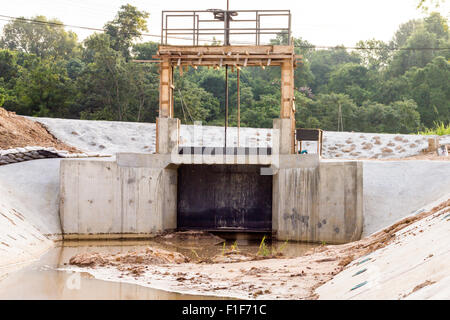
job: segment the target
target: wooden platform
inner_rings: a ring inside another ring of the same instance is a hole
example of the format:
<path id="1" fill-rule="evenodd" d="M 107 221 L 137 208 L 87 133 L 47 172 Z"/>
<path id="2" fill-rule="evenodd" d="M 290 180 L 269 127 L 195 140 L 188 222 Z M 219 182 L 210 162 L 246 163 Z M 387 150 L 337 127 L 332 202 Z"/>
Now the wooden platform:
<path id="1" fill-rule="evenodd" d="M 168 46 L 160 46 L 158 54 L 152 57 L 164 61 L 169 61 L 172 66 L 204 66 L 221 67 L 226 65 L 243 67 L 248 66 L 280 66 L 284 63 L 291 63 L 295 68 L 297 59 L 302 57 L 294 55 L 294 46 L 270 45 L 256 46 Z"/>

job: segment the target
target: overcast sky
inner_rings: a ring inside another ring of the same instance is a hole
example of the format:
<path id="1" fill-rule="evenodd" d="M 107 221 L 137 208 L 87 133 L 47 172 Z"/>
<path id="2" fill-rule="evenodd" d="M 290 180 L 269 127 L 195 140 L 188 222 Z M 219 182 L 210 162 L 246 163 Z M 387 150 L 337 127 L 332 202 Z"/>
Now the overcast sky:
<path id="1" fill-rule="evenodd" d="M 294 36 L 300 36 L 316 45 L 332 46 L 342 44 L 349 46 L 355 45 L 357 41 L 373 38 L 388 41 L 400 24 L 414 18 L 419 18 L 425 15 L 416 8 L 418 0 L 299 0 L 295 1 L 281 0 L 274 1 L 258 0 L 230 0 L 230 9 L 290 9 L 293 17 L 292 28 Z M 105 22 L 112 19 L 121 5 L 129 3 L 150 13 L 149 22 L 149 33 L 160 34 L 161 10 L 183 10 L 192 9 L 203 10 L 211 8 L 226 8 L 226 0 L 198 0 L 194 1 L 178 0 L 130 0 L 126 1 L 116 0 L 0 0 L 0 15 L 19 16 L 31 17 L 40 14 L 48 17 L 61 19 L 65 24 L 79 25 L 90 27 L 101 28 Z M 448 17 L 449 7 L 449 1 L 437 11 Z M 91 32 L 83 30 L 71 29 L 78 33 L 80 39 L 84 39 Z M 6 22 L 0 20 L 0 29 Z M 160 40 L 156 38 L 145 38 L 144 40 Z"/>

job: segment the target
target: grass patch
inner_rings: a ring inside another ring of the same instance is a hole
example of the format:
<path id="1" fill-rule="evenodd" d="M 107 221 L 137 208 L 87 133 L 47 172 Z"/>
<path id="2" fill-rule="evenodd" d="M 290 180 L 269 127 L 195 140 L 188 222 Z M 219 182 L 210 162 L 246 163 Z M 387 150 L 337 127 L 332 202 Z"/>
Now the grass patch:
<path id="1" fill-rule="evenodd" d="M 436 135 L 441 136 L 446 135 L 450 135 L 450 123 L 446 125 L 442 122 L 435 122 L 433 128 L 426 128 L 425 131 L 422 131 L 418 132 L 418 134 L 423 135 Z"/>

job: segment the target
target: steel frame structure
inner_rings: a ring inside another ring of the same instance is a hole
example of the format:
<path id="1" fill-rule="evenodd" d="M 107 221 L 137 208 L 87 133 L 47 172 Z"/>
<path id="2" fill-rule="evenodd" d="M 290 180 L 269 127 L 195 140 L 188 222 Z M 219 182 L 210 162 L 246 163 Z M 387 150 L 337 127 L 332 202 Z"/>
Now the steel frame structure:
<path id="1" fill-rule="evenodd" d="M 208 10 L 196 10 L 162 11 L 161 19 L 161 45 L 168 45 L 168 39 L 172 37 L 183 36 L 192 36 L 192 46 L 198 46 L 202 40 L 200 36 L 223 36 L 225 45 L 231 44 L 227 40 L 227 36 L 240 35 L 255 35 L 255 41 L 247 44 L 261 45 L 261 35 L 273 35 L 286 34 L 287 41 L 286 45 L 291 45 L 291 15 L 290 10 L 231 10 L 212 9 Z M 261 17 L 287 17 L 288 21 L 287 25 L 283 27 L 273 28 L 261 27 Z M 177 18 L 192 19 L 192 28 L 176 28 L 170 27 L 171 20 Z M 220 21 L 224 21 L 224 28 L 217 28 L 203 27 L 203 24 L 216 23 Z M 232 22 L 245 22 L 250 24 L 254 24 L 254 27 L 234 27 Z M 251 19 L 246 19 L 232 18 L 240 15 L 238 14 L 242 13 L 255 16 Z M 202 18 L 208 14 L 214 14 L 214 19 Z"/>
<path id="2" fill-rule="evenodd" d="M 229 10 L 228 5 L 226 10 L 217 9 L 200 10 L 162 11 L 161 42 L 157 53 L 153 58 L 160 62 L 160 87 L 159 118 L 174 118 L 174 70 L 178 68 L 181 75 L 190 67 L 206 66 L 217 69 L 225 67 L 225 80 L 225 148 L 227 148 L 228 106 L 228 68 L 239 71 L 241 67 L 254 66 L 264 68 L 271 66 L 279 66 L 281 70 L 281 96 L 280 119 L 289 119 L 289 147 L 290 153 L 295 153 L 295 123 L 294 70 L 300 57 L 296 56 L 291 38 L 291 15 L 290 10 Z M 288 16 L 287 27 L 261 28 L 261 18 L 267 16 Z M 277 35 L 286 34 L 286 43 L 279 45 L 261 45 L 261 34 Z M 201 35 L 224 35 L 224 45 L 199 45 Z M 230 39 L 231 35 L 254 35 L 255 42 L 248 45 L 230 45 Z M 192 18 L 192 28 L 169 28 L 169 18 Z M 168 45 L 168 39 L 172 37 L 192 35 L 192 45 Z M 232 26 L 232 22 L 250 22 L 255 24 L 254 28 L 241 28 Z M 203 28 L 201 23 L 224 22 L 223 28 Z M 254 14 L 254 19 L 237 19 L 240 13 Z M 213 14 L 214 19 L 202 19 L 204 14 Z M 157 141 L 159 135 L 158 120 L 157 122 Z M 156 152 L 159 153 L 158 143 Z"/>

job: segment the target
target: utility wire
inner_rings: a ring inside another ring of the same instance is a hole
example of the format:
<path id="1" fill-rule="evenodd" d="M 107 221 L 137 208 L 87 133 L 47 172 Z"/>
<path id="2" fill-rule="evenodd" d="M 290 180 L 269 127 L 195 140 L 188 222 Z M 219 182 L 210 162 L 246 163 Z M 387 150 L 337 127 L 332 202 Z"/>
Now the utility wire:
<path id="1" fill-rule="evenodd" d="M 0 18 L 1 17 L 6 19 L 0 19 L 1 20 L 10 22 L 11 21 L 17 20 L 31 23 L 33 24 L 48 25 L 56 27 L 65 27 L 82 29 L 92 31 L 96 31 L 105 32 L 106 30 L 102 28 L 86 27 L 87 26 L 71 25 L 62 23 L 47 21 L 42 21 L 31 19 L 20 17 L 14 17 L 0 14 Z M 158 35 L 146 33 L 130 33 L 136 36 L 141 36 L 161 38 L 161 35 Z M 186 37 L 167 36 L 168 38 L 184 40 L 193 40 L 192 38 Z M 203 41 L 210 42 L 214 41 L 213 39 L 209 40 L 205 39 L 206 40 L 199 39 L 199 41 Z"/>
<path id="2" fill-rule="evenodd" d="M 388 47 L 385 48 L 375 47 L 342 46 L 338 45 L 332 46 L 324 46 L 312 45 L 308 46 L 302 45 L 294 45 L 295 48 L 304 49 L 334 49 L 357 50 L 377 50 L 400 51 L 428 51 L 430 50 L 435 51 L 446 50 L 450 50 L 450 47 L 439 47 L 435 48 L 431 47 L 402 47 L 398 48 Z M 17 20 L 22 21 L 28 22 L 34 24 L 48 25 L 56 27 L 62 27 L 75 28 L 93 31 L 105 32 L 106 30 L 102 28 L 98 28 L 75 25 L 71 25 L 62 23 L 47 21 L 42 21 L 20 17 L 14 17 L 0 14 L 0 20 L 9 22 Z M 158 35 L 146 33 L 130 33 L 136 36 L 150 37 L 161 38 L 161 35 Z M 182 40 L 187 40 L 191 41 L 194 39 L 189 37 L 167 36 L 167 38 Z M 212 42 L 216 39 L 198 39 L 199 41 L 206 42 Z M 253 42 L 233 42 L 236 44 L 253 44 Z"/>

